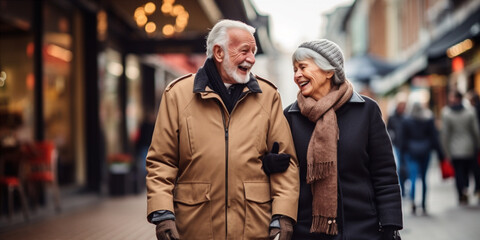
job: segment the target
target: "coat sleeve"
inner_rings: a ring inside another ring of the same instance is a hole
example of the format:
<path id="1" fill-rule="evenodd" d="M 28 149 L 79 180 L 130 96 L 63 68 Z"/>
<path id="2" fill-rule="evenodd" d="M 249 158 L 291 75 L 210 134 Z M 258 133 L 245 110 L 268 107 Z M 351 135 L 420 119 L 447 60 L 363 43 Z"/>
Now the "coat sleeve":
<path id="1" fill-rule="evenodd" d="M 146 159 L 147 175 L 146 179 L 147 193 L 147 216 L 153 212 L 159 210 L 168 210 L 174 213 L 173 200 L 173 191 L 178 169 L 178 116 L 179 116 L 175 99 L 169 91 L 165 91 L 161 101 L 151 143 Z"/>
<path id="2" fill-rule="evenodd" d="M 471 125 L 471 129 L 473 136 L 474 134 L 475 144 L 475 148 L 476 152 L 478 152 L 480 148 L 480 132 L 478 124 L 478 117 L 475 111 L 472 111 L 473 115 Z"/>
<path id="3" fill-rule="evenodd" d="M 431 129 L 431 135 L 430 133 L 431 140 L 433 144 L 433 149 L 436 151 L 438 159 L 441 161 L 444 160 L 445 157 L 444 152 L 441 146 L 439 133 L 436 126 L 435 125 L 434 119 L 431 119 L 429 125 Z"/>
<path id="4" fill-rule="evenodd" d="M 283 113 L 281 100 L 277 91 L 274 96 L 274 99 L 270 116 L 270 127 L 268 132 L 267 141 L 268 148 L 271 149 L 275 141 L 279 143 L 280 146 L 279 153 L 285 153 L 291 156 L 289 168 L 285 172 L 281 173 L 271 174 L 270 177 L 271 191 L 273 200 L 272 207 L 272 215 L 279 214 L 287 216 L 296 221 L 297 217 L 299 190 L 299 167 L 296 155 L 289 125 Z"/>
<path id="5" fill-rule="evenodd" d="M 396 167 L 391 145 L 384 122 L 381 116 L 381 112 L 377 104 L 370 109 L 371 115 L 368 142 L 369 140 L 368 154 L 370 157 L 370 171 L 375 194 L 375 200 L 379 217 L 380 223 L 383 226 L 393 226 L 401 229 L 403 225 L 402 218 L 402 210 L 400 190 L 396 171 Z"/>
<path id="6" fill-rule="evenodd" d="M 387 129 L 391 142 L 395 142 L 395 140 L 397 137 L 398 132 L 396 132 L 395 125 L 394 120 L 395 122 L 395 117 L 394 115 L 390 115 L 387 121 Z"/>
<path id="7" fill-rule="evenodd" d="M 401 130 L 399 133 L 399 146 L 397 146 L 399 150 L 399 157 L 398 162 L 399 160 L 400 164 L 405 164 L 405 155 L 407 143 L 409 140 L 410 136 L 408 136 L 409 128 L 408 123 L 407 125 L 407 120 L 408 119 L 404 118 L 400 121 Z"/>
<path id="8" fill-rule="evenodd" d="M 440 135 L 441 145 L 444 151 L 445 157 L 450 159 L 451 161 L 451 153 L 449 147 L 449 139 L 451 139 L 450 134 L 451 136 L 451 129 L 450 125 L 447 111 L 449 111 L 445 108 L 447 107 L 443 108 L 441 113 L 442 123 L 442 129 L 441 127 Z"/>

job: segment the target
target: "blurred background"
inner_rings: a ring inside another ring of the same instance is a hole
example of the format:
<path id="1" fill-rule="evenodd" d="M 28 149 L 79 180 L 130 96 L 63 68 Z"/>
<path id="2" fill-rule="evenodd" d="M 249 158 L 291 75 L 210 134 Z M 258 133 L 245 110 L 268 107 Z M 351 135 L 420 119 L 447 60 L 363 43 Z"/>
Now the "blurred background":
<path id="1" fill-rule="evenodd" d="M 144 153 L 149 144 L 152 128 L 163 90 L 169 82 L 202 66 L 205 59 L 205 38 L 209 30 L 219 19 L 228 18 L 242 21 L 255 27 L 258 52 L 253 72 L 274 82 L 279 88 L 284 108 L 296 99 L 297 88 L 293 81 L 291 53 L 301 42 L 318 38 L 327 38 L 337 43 L 344 51 L 347 77 L 353 82 L 356 91 L 371 97 L 379 103 L 386 122 L 398 100 L 421 101 L 432 110 L 439 125 L 440 110 L 446 105 L 448 90 L 456 89 L 463 93 L 480 91 L 480 0 L 346 0 L 340 1 L 288 0 L 0 0 L 0 214 L 0 239 L 150 239 L 154 237 L 153 227 L 146 220 L 145 172 Z M 453 183 L 443 179 L 435 169 L 429 176 L 432 180 L 430 199 L 435 217 L 414 218 L 406 213 L 404 239 L 478 239 L 480 215 L 478 204 L 459 209 L 456 202 Z"/>

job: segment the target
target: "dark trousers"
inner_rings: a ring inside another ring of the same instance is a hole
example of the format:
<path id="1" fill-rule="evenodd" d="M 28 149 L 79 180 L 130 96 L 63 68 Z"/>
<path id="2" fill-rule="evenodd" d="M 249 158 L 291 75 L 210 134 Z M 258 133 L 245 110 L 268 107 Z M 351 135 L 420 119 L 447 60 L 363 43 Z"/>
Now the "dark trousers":
<path id="1" fill-rule="evenodd" d="M 474 175 L 475 183 L 475 191 L 480 193 L 480 167 L 475 156 L 470 158 L 452 158 L 452 164 L 455 170 L 455 174 L 456 186 L 459 198 L 466 193 L 469 183 L 470 174 Z"/>

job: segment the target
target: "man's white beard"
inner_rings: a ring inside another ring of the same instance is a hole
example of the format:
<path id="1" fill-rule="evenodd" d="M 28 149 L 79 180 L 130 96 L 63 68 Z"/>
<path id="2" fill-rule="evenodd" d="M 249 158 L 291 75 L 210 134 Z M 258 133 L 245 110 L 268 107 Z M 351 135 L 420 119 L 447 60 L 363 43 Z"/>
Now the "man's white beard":
<path id="1" fill-rule="evenodd" d="M 235 81 L 236 82 L 240 84 L 244 84 L 248 82 L 250 79 L 250 72 L 249 70 L 245 76 L 243 76 L 239 75 L 236 71 L 237 67 L 232 65 L 230 61 L 226 60 L 222 65 L 226 73 L 234 79 Z M 245 62 L 243 62 L 239 65 L 244 65 L 248 67 L 251 67 L 251 65 Z M 228 59 L 228 56 L 226 56 L 225 59 Z"/>

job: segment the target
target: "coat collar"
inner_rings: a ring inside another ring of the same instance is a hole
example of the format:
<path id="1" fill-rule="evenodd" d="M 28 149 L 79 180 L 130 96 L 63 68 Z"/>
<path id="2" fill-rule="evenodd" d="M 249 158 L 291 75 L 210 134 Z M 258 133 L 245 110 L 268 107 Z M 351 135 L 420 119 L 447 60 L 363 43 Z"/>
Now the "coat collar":
<path id="1" fill-rule="evenodd" d="M 349 101 L 351 103 L 364 103 L 365 101 L 363 97 L 358 93 L 355 91 L 354 90 L 352 96 Z M 298 102 L 296 100 L 292 105 L 288 111 L 289 112 L 300 112 L 300 110 L 298 106 Z"/>
<path id="2" fill-rule="evenodd" d="M 194 79 L 194 87 L 193 92 L 196 93 L 205 92 L 209 92 L 213 91 L 208 85 L 209 80 L 205 71 L 204 71 L 203 68 L 199 69 Z M 250 74 L 250 79 L 247 83 L 246 85 L 249 90 L 254 93 L 260 93 L 262 92 L 257 80 L 253 74 Z"/>

